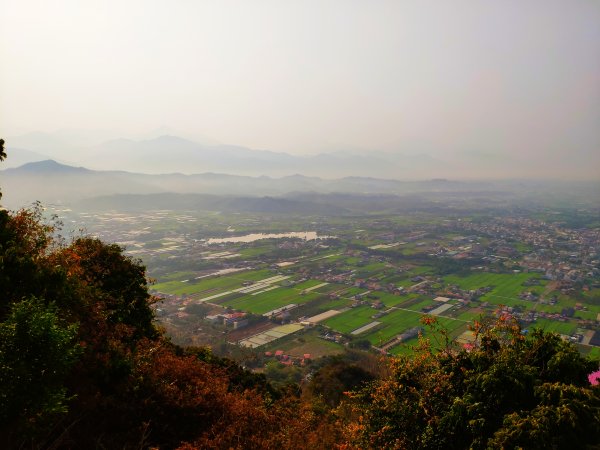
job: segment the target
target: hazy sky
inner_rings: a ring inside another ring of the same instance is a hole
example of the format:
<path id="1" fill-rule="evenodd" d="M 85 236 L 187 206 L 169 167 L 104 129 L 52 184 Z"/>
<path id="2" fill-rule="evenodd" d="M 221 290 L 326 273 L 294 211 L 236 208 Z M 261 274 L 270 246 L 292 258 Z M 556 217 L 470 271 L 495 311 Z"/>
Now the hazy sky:
<path id="1" fill-rule="evenodd" d="M 4 137 L 35 130 L 78 129 L 114 129 L 125 133 L 142 132 L 166 125 L 193 135 L 205 135 L 222 142 L 293 153 L 352 148 L 451 155 L 461 151 L 516 156 L 526 153 L 559 161 L 579 158 L 600 166 L 600 1 L 594 0 L 480 0 L 309 1 L 93 0 L 0 0 L 0 132 Z"/>

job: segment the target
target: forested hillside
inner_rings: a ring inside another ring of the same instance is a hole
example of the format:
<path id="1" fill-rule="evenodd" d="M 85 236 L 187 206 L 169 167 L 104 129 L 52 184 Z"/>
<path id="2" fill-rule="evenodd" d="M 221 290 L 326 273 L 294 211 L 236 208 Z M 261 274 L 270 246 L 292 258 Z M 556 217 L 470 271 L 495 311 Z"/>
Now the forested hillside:
<path id="1" fill-rule="evenodd" d="M 582 357 L 575 348 L 555 335 L 537 332 L 525 336 L 510 316 L 472 325 L 478 338 L 470 348 L 458 348 L 445 341 L 443 328 L 431 334 L 442 340 L 435 347 L 423 339 L 416 356 L 382 360 L 374 371 L 339 358 L 323 362 L 310 381 L 273 386 L 260 374 L 252 373 L 226 359 L 217 358 L 206 348 L 183 348 L 173 345 L 154 319 L 144 265 L 124 255 L 121 247 L 84 236 L 66 242 L 57 236 L 57 225 L 43 220 L 41 207 L 16 212 L 0 211 L 0 440 L 3 448 L 241 448 L 375 448 L 600 448 L 600 387 L 597 382 L 598 362 Z M 437 329 L 435 319 L 426 318 L 425 325 Z M 0 161 L 7 156 L 1 149 Z"/>

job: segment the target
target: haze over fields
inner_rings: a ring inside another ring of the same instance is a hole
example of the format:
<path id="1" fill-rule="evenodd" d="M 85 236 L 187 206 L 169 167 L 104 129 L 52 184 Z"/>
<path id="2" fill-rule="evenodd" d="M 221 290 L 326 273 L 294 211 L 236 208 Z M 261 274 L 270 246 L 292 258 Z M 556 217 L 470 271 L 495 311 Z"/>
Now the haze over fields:
<path id="1" fill-rule="evenodd" d="M 124 170 L 147 173 L 195 173 L 214 172 L 256 176 L 289 176 L 297 173 L 326 178 L 361 176 L 409 180 L 439 177 L 454 179 L 517 178 L 600 179 L 600 2 L 582 1 L 485 2 L 461 0 L 449 3 L 428 1 L 347 1 L 282 3 L 277 1 L 168 2 L 163 0 L 87 2 L 60 0 L 54 2 L 1 0 L 0 58 L 4 68 L 0 73 L 0 135 L 6 139 L 9 153 L 6 167 L 47 159 L 92 169 Z"/>

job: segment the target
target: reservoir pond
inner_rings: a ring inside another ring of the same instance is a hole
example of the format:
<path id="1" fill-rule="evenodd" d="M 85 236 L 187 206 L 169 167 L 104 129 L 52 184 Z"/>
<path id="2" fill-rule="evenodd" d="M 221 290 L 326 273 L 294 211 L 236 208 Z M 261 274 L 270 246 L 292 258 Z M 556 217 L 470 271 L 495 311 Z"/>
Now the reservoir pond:
<path id="1" fill-rule="evenodd" d="M 239 236 L 223 238 L 211 238 L 206 241 L 207 244 L 234 243 L 248 243 L 263 239 L 297 238 L 306 240 L 325 239 L 333 237 L 331 236 L 320 236 L 314 231 L 305 231 L 301 232 L 275 233 L 256 233 Z"/>

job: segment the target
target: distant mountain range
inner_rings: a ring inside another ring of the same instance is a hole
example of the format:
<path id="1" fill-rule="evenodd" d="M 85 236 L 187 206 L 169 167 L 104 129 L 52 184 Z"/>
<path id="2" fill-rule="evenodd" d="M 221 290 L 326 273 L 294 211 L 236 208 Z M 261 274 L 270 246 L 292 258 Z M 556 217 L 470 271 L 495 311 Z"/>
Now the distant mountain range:
<path id="1" fill-rule="evenodd" d="M 47 133 L 37 132 L 6 138 L 9 155 L 2 168 L 17 167 L 25 163 L 52 159 L 65 164 L 99 170 L 123 170 L 131 172 L 152 174 L 179 173 L 189 174 L 215 172 L 235 175 L 283 177 L 296 174 L 333 179 L 352 176 L 408 180 L 439 178 L 485 179 L 490 178 L 566 178 L 599 180 L 600 174 L 599 167 L 591 162 L 599 160 L 597 156 L 583 155 L 560 159 L 550 154 L 542 158 L 527 153 L 509 156 L 509 152 L 487 151 L 483 149 L 465 149 L 461 151 L 423 147 L 386 152 L 371 150 L 344 150 L 313 155 L 293 155 L 286 153 L 252 149 L 241 146 L 222 144 L 202 136 L 184 138 L 175 130 L 164 128 L 126 138 L 115 138 L 119 133 L 104 130 L 80 131 L 76 130 Z"/>
<path id="2" fill-rule="evenodd" d="M 431 174 L 446 175 L 454 165 L 446 161 L 440 161 L 424 154 L 410 156 L 380 152 L 361 153 L 340 151 L 315 155 L 301 156 L 278 152 L 251 149 L 241 146 L 217 144 L 206 139 L 198 142 L 171 135 L 161 135 L 146 139 L 112 139 L 97 141 L 108 133 L 97 132 L 86 136 L 81 133 L 32 133 L 7 139 L 7 147 L 11 156 L 3 167 L 16 167 L 24 163 L 53 159 L 63 163 L 99 170 L 123 170 L 140 173 L 162 174 L 173 172 L 189 174 L 195 173 L 216 172 L 240 175 L 259 176 L 286 176 L 298 173 L 308 176 L 331 178 L 355 176 L 402 179 L 417 179 L 427 177 Z"/>
<path id="3" fill-rule="evenodd" d="M 51 160 L 29 163 L 17 168 L 10 168 L 2 171 L 0 184 L 5 195 L 4 200 L 11 205 L 23 205 L 35 200 L 52 203 L 72 203 L 99 196 L 119 194 L 145 194 L 164 193 L 261 196 L 279 196 L 293 192 L 313 192 L 317 193 L 346 192 L 369 194 L 404 194 L 410 192 L 438 190 L 464 190 L 478 188 L 486 188 L 487 183 L 473 183 L 453 182 L 441 180 L 426 182 L 405 182 L 362 177 L 349 177 L 333 180 L 297 175 L 276 178 L 264 176 L 256 177 L 211 173 L 188 175 L 175 173 L 167 174 L 144 174 L 121 171 L 98 171 L 61 164 Z"/>
<path id="4" fill-rule="evenodd" d="M 257 177 L 212 173 L 186 175 L 177 173 L 165 174 L 144 174 L 121 171 L 101 171 L 66 165 L 50 159 L 0 171 L 0 187 L 4 195 L 2 202 L 7 207 L 15 209 L 38 200 L 46 204 L 76 205 L 80 208 L 90 207 L 115 209 L 130 208 L 189 209 L 296 212 L 341 214 L 356 211 L 376 211 L 439 206 L 444 203 L 468 205 L 470 200 L 492 204 L 516 197 L 539 198 L 543 197 L 564 198 L 569 195 L 579 199 L 587 197 L 598 200 L 600 192 L 598 183 L 554 183 L 530 181 L 503 181 L 472 182 L 437 179 L 422 181 L 403 181 L 365 177 L 346 177 L 333 180 L 297 175 L 278 177 L 261 176 Z"/>

